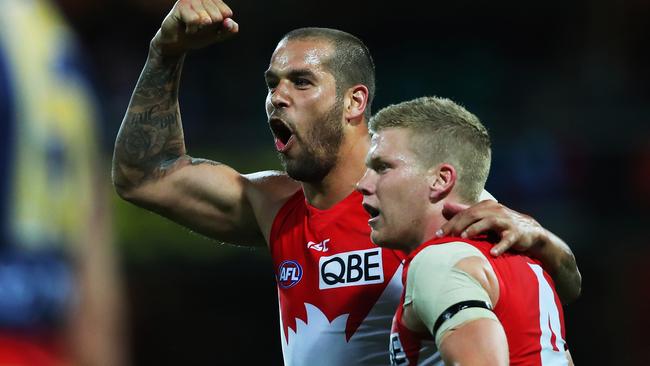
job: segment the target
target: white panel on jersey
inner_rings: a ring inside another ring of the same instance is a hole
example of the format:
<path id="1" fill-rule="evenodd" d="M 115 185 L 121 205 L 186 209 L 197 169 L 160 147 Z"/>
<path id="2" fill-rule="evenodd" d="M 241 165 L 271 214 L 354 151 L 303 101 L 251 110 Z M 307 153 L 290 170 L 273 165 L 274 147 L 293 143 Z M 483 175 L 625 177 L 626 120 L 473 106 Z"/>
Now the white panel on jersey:
<path id="1" fill-rule="evenodd" d="M 552 289 L 544 276 L 542 268 L 538 265 L 529 263 L 529 265 L 535 274 L 539 284 L 539 297 L 540 323 L 541 335 L 540 340 L 541 348 L 541 363 L 543 366 L 556 365 L 568 365 L 568 362 L 565 351 L 565 342 L 562 337 L 562 333 L 560 320 L 554 293 Z"/>
<path id="2" fill-rule="evenodd" d="M 292 328 L 287 328 L 288 333 L 286 338 L 282 331 L 285 327 L 281 324 L 281 340 L 285 366 L 326 366 L 389 365 L 390 361 L 387 342 L 389 338 L 393 315 L 403 288 L 401 283 L 402 271 L 401 265 L 390 280 L 386 288 L 367 316 L 357 330 L 347 342 L 345 333 L 346 325 L 349 314 L 341 314 L 330 323 L 324 313 L 316 306 L 306 303 L 307 323 L 297 318 L 295 332 Z M 433 366 L 443 366 L 434 345 L 421 351 L 421 360 L 420 365 Z M 368 251 L 355 251 L 363 253 Z"/>

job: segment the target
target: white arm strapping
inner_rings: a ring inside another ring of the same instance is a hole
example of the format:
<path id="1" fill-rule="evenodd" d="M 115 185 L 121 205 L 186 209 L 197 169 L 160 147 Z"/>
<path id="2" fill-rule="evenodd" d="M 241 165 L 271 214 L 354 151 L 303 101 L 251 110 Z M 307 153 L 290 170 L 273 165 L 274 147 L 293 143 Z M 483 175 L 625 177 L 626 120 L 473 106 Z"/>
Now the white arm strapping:
<path id="1" fill-rule="evenodd" d="M 478 281 L 470 275 L 454 267 L 461 259 L 474 256 L 486 258 L 478 249 L 466 243 L 460 242 L 454 242 L 430 246 L 418 253 L 409 266 L 406 289 L 404 306 L 411 305 L 415 313 L 426 326 L 429 332 L 433 332 L 434 325 L 442 313 L 451 306 L 464 301 L 478 300 L 486 302 L 492 306 L 488 293 Z M 482 318 L 488 318 L 498 321 L 495 314 L 490 310 L 479 308 L 469 308 L 460 311 L 443 323 L 434 335 L 438 347 L 445 332 L 471 320 Z"/>

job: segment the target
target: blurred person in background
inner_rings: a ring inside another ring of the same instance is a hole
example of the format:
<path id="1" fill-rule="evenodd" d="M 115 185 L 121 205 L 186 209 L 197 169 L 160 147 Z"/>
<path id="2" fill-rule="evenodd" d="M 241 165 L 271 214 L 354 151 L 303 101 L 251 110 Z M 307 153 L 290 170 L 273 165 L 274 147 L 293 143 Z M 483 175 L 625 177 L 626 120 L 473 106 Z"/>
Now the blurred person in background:
<path id="1" fill-rule="evenodd" d="M 1 0 L 0 6 L 0 174 L 0 364 L 21 366 L 78 365 L 122 365 L 125 361 L 119 286 L 109 219 L 109 211 L 96 131 L 96 113 L 91 90 L 82 71 L 75 38 L 56 8 L 46 0 Z"/>
<path id="2" fill-rule="evenodd" d="M 229 7 L 221 1 L 181 1 L 176 3 L 151 42 L 147 61 L 134 92 L 116 140 L 113 164 L 113 183 L 121 197 L 158 213 L 214 239 L 244 245 L 269 247 L 276 270 L 280 305 L 281 339 L 285 364 L 301 365 L 386 364 L 389 360 L 386 346 L 393 314 L 401 292 L 401 264 L 404 257 L 400 252 L 378 248 L 370 242 L 367 214 L 361 205 L 361 194 L 355 191 L 355 185 L 364 173 L 364 161 L 369 145 L 367 121 L 374 92 L 374 67 L 367 48 L 355 36 L 333 29 L 307 28 L 291 31 L 278 43 L 265 76 L 269 90 L 266 102 L 267 118 L 286 172 L 268 171 L 244 175 L 221 163 L 189 157 L 186 150 L 178 101 L 178 90 L 184 57 L 189 50 L 201 48 L 230 37 L 239 31 Z M 531 218 L 508 209 L 493 201 L 486 201 L 457 214 L 442 229 L 442 234 L 473 236 L 487 230 L 495 230 L 501 237 L 495 255 L 514 244 L 539 256 L 559 282 L 567 301 L 576 298 L 580 288 L 580 277 L 572 254 L 567 245 Z M 430 348 L 425 363 L 434 363 L 439 359 Z"/>

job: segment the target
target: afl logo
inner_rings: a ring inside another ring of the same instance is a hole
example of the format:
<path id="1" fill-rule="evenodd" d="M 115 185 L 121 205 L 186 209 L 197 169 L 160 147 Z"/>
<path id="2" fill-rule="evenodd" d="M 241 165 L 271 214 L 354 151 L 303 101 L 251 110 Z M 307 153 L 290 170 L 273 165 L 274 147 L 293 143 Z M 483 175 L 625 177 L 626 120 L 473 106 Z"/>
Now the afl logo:
<path id="1" fill-rule="evenodd" d="M 301 266 L 295 261 L 291 260 L 287 260 L 282 262 L 279 266 L 278 271 L 278 283 L 281 288 L 286 289 L 290 288 L 294 286 L 301 280 L 303 272 Z"/>

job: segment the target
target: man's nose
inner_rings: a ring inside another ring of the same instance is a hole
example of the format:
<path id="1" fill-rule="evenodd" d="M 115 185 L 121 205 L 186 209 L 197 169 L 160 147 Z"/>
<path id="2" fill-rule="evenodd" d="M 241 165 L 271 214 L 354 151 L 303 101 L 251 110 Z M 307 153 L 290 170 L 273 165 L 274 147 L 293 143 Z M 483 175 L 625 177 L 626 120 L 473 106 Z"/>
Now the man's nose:
<path id="1" fill-rule="evenodd" d="M 284 81 L 281 81 L 276 87 L 271 94 L 271 103 L 275 109 L 280 109 L 288 107 L 290 104 L 290 99 L 288 91 L 288 87 Z"/>
<path id="2" fill-rule="evenodd" d="M 366 168 L 366 172 L 356 185 L 356 190 L 365 196 L 370 195 L 374 193 L 374 188 L 373 175 L 371 170 Z"/>

